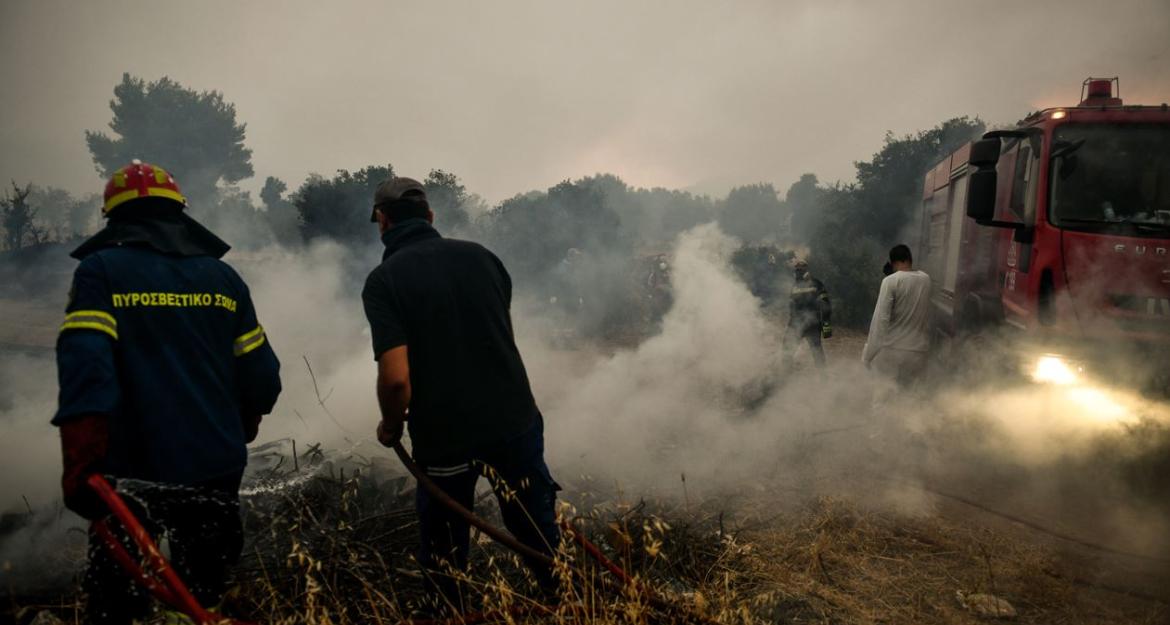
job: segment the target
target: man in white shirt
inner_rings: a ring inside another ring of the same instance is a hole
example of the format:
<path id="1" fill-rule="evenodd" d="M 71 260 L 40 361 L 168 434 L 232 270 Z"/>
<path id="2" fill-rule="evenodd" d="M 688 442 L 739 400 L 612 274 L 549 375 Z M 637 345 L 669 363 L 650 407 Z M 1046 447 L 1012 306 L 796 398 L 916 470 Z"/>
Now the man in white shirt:
<path id="1" fill-rule="evenodd" d="M 925 272 L 914 270 L 911 252 L 907 245 L 899 244 L 891 249 L 889 257 L 893 272 L 882 281 L 878 298 L 862 359 L 866 366 L 897 381 L 900 386 L 907 386 L 915 382 L 925 370 L 930 339 L 930 301 L 931 279 Z"/>

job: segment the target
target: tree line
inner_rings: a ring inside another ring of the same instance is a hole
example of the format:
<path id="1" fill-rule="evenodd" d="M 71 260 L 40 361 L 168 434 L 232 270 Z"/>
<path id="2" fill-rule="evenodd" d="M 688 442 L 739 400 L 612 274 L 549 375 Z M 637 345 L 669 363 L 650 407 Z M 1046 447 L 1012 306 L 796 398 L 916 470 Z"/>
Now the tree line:
<path id="1" fill-rule="evenodd" d="M 599 276 L 636 266 L 639 259 L 664 255 L 676 235 L 696 225 L 713 221 L 745 244 L 732 263 L 755 293 L 764 300 L 778 298 L 790 258 L 806 252 L 814 273 L 830 287 L 841 325 L 859 325 L 867 322 L 886 249 L 911 235 L 923 173 L 941 157 L 984 130 L 979 118 L 959 117 L 909 136 L 886 135 L 882 148 L 869 160 L 855 162 L 855 182 L 822 185 L 814 174 L 804 174 L 782 193 L 768 182 L 734 187 L 723 199 L 672 189 L 631 187 L 615 175 L 600 174 L 562 182 L 548 189 L 518 194 L 491 206 L 467 188 L 456 174 L 436 167 L 423 179 L 440 230 L 484 243 L 503 257 L 517 282 L 554 288 L 572 262 L 591 262 Z M 133 158 L 160 164 L 176 174 L 195 216 L 238 247 L 259 248 L 273 244 L 296 248 L 324 238 L 362 246 L 370 241 L 369 210 L 376 185 L 396 173 L 392 164 L 375 164 L 355 171 L 339 170 L 331 176 L 311 175 L 294 189 L 278 178 L 267 177 L 256 201 L 238 184 L 254 175 L 251 150 L 246 147 L 246 125 L 237 120 L 235 107 L 218 91 L 195 91 L 167 77 L 151 82 L 124 73 L 109 104 L 112 114 L 108 132 L 90 131 L 84 136 L 98 174 L 104 179 Z M 0 199 L 0 224 L 4 248 L 10 252 L 49 242 L 69 242 L 90 234 L 99 227 L 99 194 L 78 198 L 60 189 L 13 182 Z M 606 278 L 588 283 L 589 288 L 605 289 Z"/>

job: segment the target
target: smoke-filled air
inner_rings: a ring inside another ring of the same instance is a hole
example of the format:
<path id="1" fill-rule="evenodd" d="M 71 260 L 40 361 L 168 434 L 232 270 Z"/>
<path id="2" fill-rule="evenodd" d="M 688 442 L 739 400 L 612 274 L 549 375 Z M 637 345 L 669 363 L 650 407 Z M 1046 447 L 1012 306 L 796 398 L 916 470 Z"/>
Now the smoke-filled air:
<path id="1" fill-rule="evenodd" d="M 1170 98 L 1170 9 L 1158 2 L 965 6 L 925 2 L 681 4 L 399 3 L 162 6 L 12 2 L 0 9 L 0 109 L 0 500 L 0 615 L 17 625 L 100 624 L 683 623 L 1170 623 Z"/>

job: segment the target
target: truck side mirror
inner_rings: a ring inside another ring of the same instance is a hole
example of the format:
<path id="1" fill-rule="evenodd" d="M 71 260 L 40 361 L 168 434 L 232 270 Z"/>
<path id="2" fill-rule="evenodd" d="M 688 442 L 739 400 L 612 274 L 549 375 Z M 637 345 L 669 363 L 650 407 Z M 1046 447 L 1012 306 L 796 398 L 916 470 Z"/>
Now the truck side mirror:
<path id="1" fill-rule="evenodd" d="M 996 170 L 1001 148 L 1001 139 L 995 138 L 978 140 L 972 146 L 968 162 L 975 170 L 970 177 L 967 193 L 966 210 L 967 216 L 979 223 L 994 221 L 997 186 L 997 175 Z"/>
<path id="2" fill-rule="evenodd" d="M 995 169 L 980 169 L 971 174 L 968 186 L 966 210 L 967 216 L 979 223 L 989 222 L 995 219 L 995 203 L 997 187 L 997 175 Z"/>

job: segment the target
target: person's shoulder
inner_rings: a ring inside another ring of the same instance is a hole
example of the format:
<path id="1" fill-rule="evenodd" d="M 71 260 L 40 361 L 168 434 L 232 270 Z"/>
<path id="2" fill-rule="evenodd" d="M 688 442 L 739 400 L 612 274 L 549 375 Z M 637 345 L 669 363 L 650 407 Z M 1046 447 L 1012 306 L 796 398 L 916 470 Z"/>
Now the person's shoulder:
<path id="1" fill-rule="evenodd" d="M 207 255 L 181 256 L 158 254 L 164 258 L 162 262 L 177 265 L 185 274 L 197 276 L 199 280 L 217 280 L 235 290 L 246 292 L 248 288 L 247 283 L 234 266 L 224 260 Z"/>
<path id="2" fill-rule="evenodd" d="M 392 267 L 396 265 L 406 263 L 421 257 L 431 256 L 435 254 L 446 254 L 455 253 L 473 247 L 479 247 L 477 243 L 444 237 L 435 237 L 415 242 L 403 247 L 388 257 L 381 263 L 380 267 Z"/>
<path id="3" fill-rule="evenodd" d="M 129 266 L 140 266 L 146 263 L 154 264 L 167 261 L 166 256 L 148 247 L 129 245 L 120 245 L 100 248 L 86 255 L 81 259 L 78 269 L 82 271 L 109 271 L 118 274 Z"/>
<path id="4" fill-rule="evenodd" d="M 106 263 L 110 258 L 109 249 L 100 249 L 90 253 L 81 258 L 76 271 L 81 272 L 86 272 L 103 271 Z"/>
<path id="5" fill-rule="evenodd" d="M 242 284 L 245 282 L 243 278 L 233 265 L 226 261 L 208 256 L 192 257 L 199 259 L 194 263 L 212 267 L 221 272 L 232 281 Z"/>
<path id="6" fill-rule="evenodd" d="M 463 257 L 489 258 L 496 263 L 500 263 L 499 258 L 489 249 L 483 245 L 477 242 L 467 240 L 450 238 L 443 238 L 444 245 L 453 252 Z"/>
<path id="7" fill-rule="evenodd" d="M 82 259 L 81 263 L 104 263 L 126 261 L 130 260 L 135 261 L 154 256 L 163 256 L 158 252 L 150 248 L 133 245 L 118 245 L 100 248 L 87 255 Z"/>
<path id="8" fill-rule="evenodd" d="M 391 270 L 391 263 L 393 257 L 386 259 L 371 269 L 366 278 L 363 289 L 363 295 L 368 292 L 372 287 L 383 283 Z"/>
<path id="9" fill-rule="evenodd" d="M 931 281 L 930 276 L 921 270 L 912 270 L 908 271 L 899 271 L 889 277 L 897 280 L 892 284 L 896 284 L 901 289 L 912 289 L 929 288 Z"/>
<path id="10" fill-rule="evenodd" d="M 420 256 L 420 252 L 424 249 L 423 245 L 432 241 L 425 241 L 405 248 L 385 258 L 370 270 L 366 277 L 363 287 L 363 297 L 376 296 L 385 292 L 401 281 L 411 282 L 419 264 L 427 262 L 424 256 Z"/>
<path id="11" fill-rule="evenodd" d="M 419 242 L 404 248 L 387 258 L 374 272 L 380 273 L 388 278 L 402 271 L 408 271 L 419 263 L 428 263 L 441 258 L 461 265 L 469 263 L 476 264 L 489 260 L 496 264 L 500 264 L 498 257 L 483 245 L 473 241 L 442 237 Z"/>
<path id="12" fill-rule="evenodd" d="M 451 238 L 438 239 L 451 248 L 489 254 L 492 253 L 484 246 L 477 242 L 463 239 Z"/>

